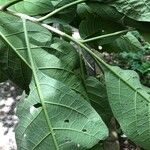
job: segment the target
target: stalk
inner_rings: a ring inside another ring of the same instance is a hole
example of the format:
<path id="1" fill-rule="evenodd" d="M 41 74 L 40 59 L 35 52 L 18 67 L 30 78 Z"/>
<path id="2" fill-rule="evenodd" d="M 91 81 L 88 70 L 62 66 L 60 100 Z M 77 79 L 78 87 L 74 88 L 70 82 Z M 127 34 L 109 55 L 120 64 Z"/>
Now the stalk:
<path id="1" fill-rule="evenodd" d="M 45 20 L 50 17 L 51 17 L 61 11 L 72 6 L 76 5 L 80 3 L 82 3 L 87 0 L 78 0 L 76 1 L 75 1 L 71 3 L 65 5 L 53 11 L 45 16 L 38 19 L 36 20 L 40 22 L 41 22 Z"/>
<path id="2" fill-rule="evenodd" d="M 41 88 L 37 74 L 37 68 L 34 62 L 33 57 L 31 51 L 30 44 L 28 36 L 28 34 L 26 26 L 26 21 L 25 19 L 21 19 L 23 20 L 23 24 L 25 39 L 25 43 L 26 41 L 28 55 L 32 70 L 35 83 L 35 84 L 39 98 L 41 102 L 43 111 L 44 111 L 45 116 L 48 126 L 54 142 L 56 149 L 56 150 L 60 150 L 59 149 L 55 136 L 54 137 L 55 133 L 53 131 L 53 129 L 51 123 L 49 119 L 48 113 L 46 109 L 46 105 L 45 104 L 43 95 L 41 91 Z"/>

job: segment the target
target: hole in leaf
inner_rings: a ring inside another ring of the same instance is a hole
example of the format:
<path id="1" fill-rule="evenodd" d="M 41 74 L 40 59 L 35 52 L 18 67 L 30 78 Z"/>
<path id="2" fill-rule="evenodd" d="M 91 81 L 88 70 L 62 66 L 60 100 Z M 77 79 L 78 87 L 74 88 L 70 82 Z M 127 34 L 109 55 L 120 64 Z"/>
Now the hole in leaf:
<path id="1" fill-rule="evenodd" d="M 70 143 L 71 141 L 71 139 L 70 139 L 67 137 L 66 136 L 65 143 Z"/>
<path id="2" fill-rule="evenodd" d="M 37 103 L 37 104 L 32 105 L 36 108 L 42 107 L 42 104 L 41 103 Z"/>
<path id="3" fill-rule="evenodd" d="M 69 123 L 69 119 L 67 119 L 63 121 L 66 123 Z"/>
<path id="4" fill-rule="evenodd" d="M 86 129 L 82 129 L 83 132 L 87 132 L 87 130 Z"/>

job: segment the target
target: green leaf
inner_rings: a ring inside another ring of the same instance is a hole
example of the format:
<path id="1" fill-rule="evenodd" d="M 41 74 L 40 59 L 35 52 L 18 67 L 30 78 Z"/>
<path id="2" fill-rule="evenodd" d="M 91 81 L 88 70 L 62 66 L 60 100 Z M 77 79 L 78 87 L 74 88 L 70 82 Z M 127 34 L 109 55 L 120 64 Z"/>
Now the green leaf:
<path id="1" fill-rule="evenodd" d="M 58 39 L 53 39 L 52 41 L 52 36 L 50 32 L 44 28 L 34 23 L 27 22 L 28 34 L 30 40 L 31 50 L 36 64 L 39 69 L 44 73 L 66 84 L 66 85 L 80 93 L 86 97 L 85 90 L 79 77 L 75 75 L 73 71 L 78 68 L 78 54 L 75 49 L 72 45 L 62 40 Z M 26 50 L 26 47 L 23 30 L 23 26 L 21 20 L 13 16 L 4 13 L 0 13 L 0 20 L 2 24 L 0 26 L 0 34 L 2 38 L 6 44 L 8 48 L 3 48 L 4 54 L 2 51 L 3 59 L 4 57 L 8 58 L 3 61 L 7 62 L 1 66 L 5 69 L 7 69 L 4 73 L 10 76 L 8 77 L 17 83 L 26 84 L 20 87 L 24 87 L 28 86 L 29 82 L 30 82 L 31 74 L 25 73 L 30 71 L 27 70 L 27 65 L 30 69 L 30 63 L 28 62 L 28 58 Z M 12 24 L 12 19 L 14 23 Z M 16 53 L 18 56 L 17 58 Z M 6 27 L 7 24 L 7 29 Z"/>
<path id="2" fill-rule="evenodd" d="M 110 22 L 101 18 L 101 17 L 90 14 L 91 15 L 87 15 L 85 19 L 82 20 L 79 26 L 79 32 L 82 38 L 86 40 L 87 39 L 94 37 L 96 37 L 104 35 L 113 33 L 119 31 L 117 30 L 122 30 L 126 29 L 119 24 L 114 22 Z M 125 33 L 126 32 L 115 35 L 117 34 L 112 35 L 96 40 L 88 42 L 87 43 L 91 46 L 97 46 L 110 43 L 112 42 L 122 35 L 125 34 Z"/>
<path id="3" fill-rule="evenodd" d="M 111 52 L 122 52 L 120 51 L 134 52 L 144 50 L 144 48 L 140 41 L 137 38 L 132 32 L 128 32 L 126 35 L 123 35 L 117 39 L 113 42 L 109 44 L 107 44 L 103 46 L 106 51 Z"/>
<path id="4" fill-rule="evenodd" d="M 117 0 L 109 4 L 115 7 L 118 11 L 131 18 L 138 21 L 145 21 L 150 22 L 150 1 L 144 1 L 146 0 L 141 1 L 137 0 Z"/>
<path id="5" fill-rule="evenodd" d="M 116 10 L 114 7 L 107 4 L 95 2 L 96 3 L 89 2 L 87 3 L 90 8 L 90 10 L 94 13 L 98 15 L 104 19 L 109 20 L 109 24 L 111 21 L 119 23 L 123 26 L 128 26 L 133 27 L 139 29 L 143 31 L 149 31 L 149 28 L 150 22 L 143 21 L 139 21 L 129 17 L 126 15 Z M 130 12 L 132 12 L 131 14 L 134 14 L 131 10 Z"/>
<path id="6" fill-rule="evenodd" d="M 48 76 L 39 71 L 35 63 L 33 52 L 30 47 L 30 39 L 28 35 L 28 31 L 27 24 L 25 19 L 23 19 L 23 27 L 25 39 L 25 43 L 27 48 L 27 55 L 29 60 L 29 64 L 31 64 L 31 68 L 33 73 L 33 79 L 30 85 L 30 90 L 29 95 L 18 107 L 18 115 L 20 119 L 20 122 L 16 130 L 16 137 L 17 141 L 18 149 L 48 149 L 50 148 L 54 150 L 75 148 L 76 149 L 87 149 L 93 147 L 99 140 L 103 140 L 108 134 L 108 129 L 99 116 L 87 101 L 85 101 L 81 95 L 72 90 L 63 83 Z M 38 130 L 38 134 L 34 131 Z M 95 128 L 93 131 L 93 127 Z"/>
<path id="7" fill-rule="evenodd" d="M 87 16 L 86 19 L 85 19 L 80 23 L 79 30 L 80 34 L 83 39 L 86 39 L 97 35 L 101 35 L 102 34 L 102 30 L 100 18 L 90 15 L 91 16 Z"/>
<path id="8" fill-rule="evenodd" d="M 118 121 L 125 135 L 130 139 L 142 147 L 148 150 L 150 146 L 150 127 L 149 129 L 150 122 L 149 117 L 150 119 L 150 107 L 149 102 L 150 104 L 150 96 L 145 90 L 140 83 L 139 78 L 136 72 L 129 70 L 123 70 L 118 67 L 113 67 L 107 66 L 107 68 L 105 68 L 105 78 L 109 102 L 112 109 L 114 115 Z"/>
<path id="9" fill-rule="evenodd" d="M 1 51 L 0 51 L 2 58 L 1 68 L 8 77 L 17 83 L 23 88 L 25 88 L 30 82 L 31 74 L 28 68 L 30 68 L 26 51 L 26 47 L 23 32 L 23 28 L 22 24 L 21 19 L 19 19 L 10 15 L 8 15 L 4 13 L 0 13 L 0 20 L 1 24 L 0 27 L 1 45 Z M 39 53 L 42 48 L 47 46 L 46 44 L 50 43 L 52 36 L 47 30 L 33 23 L 28 22 L 29 31 L 30 31 L 29 35 L 31 39 L 31 44 L 33 52 L 34 50 L 34 55 L 41 58 L 44 56 L 39 56 Z"/>
<path id="10" fill-rule="evenodd" d="M 85 84 L 86 82 L 86 85 L 87 93 L 91 102 L 91 104 L 99 114 L 107 125 L 109 126 L 110 121 L 113 115 L 112 114 L 112 113 L 108 100 L 106 88 L 105 84 L 103 79 L 99 80 L 94 77 L 93 78 L 92 76 L 87 78 Z"/>
<path id="11" fill-rule="evenodd" d="M 71 7 L 66 8 L 68 9 L 64 9 L 64 10 L 59 12 L 59 13 L 55 16 L 61 20 L 66 22 L 67 23 L 71 23 L 69 22 L 73 21 L 74 17 L 75 18 L 77 6 L 73 6 Z M 65 6 L 65 5 L 70 3 L 75 1 L 73 0 L 61 0 L 55 7 L 55 9 Z"/>
<path id="12" fill-rule="evenodd" d="M 60 149 L 86 149 L 90 148 L 96 144 L 100 140 L 102 140 L 107 137 L 108 133 L 107 127 L 103 122 L 98 114 L 94 110 L 89 103 L 84 100 L 81 96 L 70 89 L 60 82 L 47 76 L 40 72 L 37 72 L 37 74 L 42 92 L 45 105 L 43 109 L 36 88 L 33 81 L 30 86 L 31 91 L 28 97 L 18 105 L 17 114 L 19 116 L 20 120 L 16 130 L 16 135 L 18 150 L 23 149 L 50 149 L 55 150 L 56 146 Z M 52 131 L 50 131 L 44 115 L 44 109 L 48 114 L 48 118 L 51 123 Z M 55 144 L 53 140 L 57 141 Z"/>
<path id="13" fill-rule="evenodd" d="M 15 52 L 12 51 L 10 47 L 3 42 L 2 43 L 2 38 L 0 41 L 0 67 L 0 81 L 7 81 L 5 80 L 10 79 L 23 89 L 26 89 L 27 91 L 31 78 L 31 71 L 25 63 L 17 56 Z"/>
<path id="14" fill-rule="evenodd" d="M 89 6 L 84 3 L 80 3 L 82 4 L 78 4 L 77 9 L 77 13 L 79 16 L 79 17 L 83 19 L 87 17 L 91 12 L 90 8 L 88 7 Z"/>
<path id="15" fill-rule="evenodd" d="M 16 4 L 10 7 L 9 9 L 13 10 L 17 12 L 24 13 L 30 15 L 37 15 L 44 14 L 50 12 L 54 10 L 54 8 L 51 2 L 51 0 L 31 0 L 33 1 L 29 0 L 24 0 L 20 2 L 19 2 Z M 8 2 L 10 2 L 10 0 L 1 0 L 0 3 L 0 5 L 3 5 L 7 3 Z"/>

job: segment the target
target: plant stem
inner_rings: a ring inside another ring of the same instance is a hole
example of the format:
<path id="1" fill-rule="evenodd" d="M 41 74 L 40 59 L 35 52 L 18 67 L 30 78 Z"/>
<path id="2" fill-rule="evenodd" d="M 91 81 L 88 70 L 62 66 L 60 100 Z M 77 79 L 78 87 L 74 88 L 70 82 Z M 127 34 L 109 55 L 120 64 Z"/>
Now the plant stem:
<path id="1" fill-rule="evenodd" d="M 15 1 L 11 1 L 0 7 L 1 12 L 3 9 L 3 11 L 7 10 L 7 8 L 21 1 L 24 1 L 22 0 L 13 0 Z"/>
<path id="2" fill-rule="evenodd" d="M 86 46 L 84 44 L 77 40 L 66 34 L 63 36 L 69 39 L 78 45 L 90 54 L 93 58 L 98 60 L 100 62 L 105 66 L 108 67 L 106 66 L 110 66 L 106 63 L 93 52 Z"/>
<path id="3" fill-rule="evenodd" d="M 72 6 L 83 2 L 87 0 L 78 0 L 76 1 L 75 1 L 71 3 L 65 5 L 57 9 L 46 15 L 45 16 L 38 19 L 36 20 L 40 22 L 54 15 L 63 10 Z"/>
<path id="4" fill-rule="evenodd" d="M 46 109 L 46 104 L 45 106 L 44 99 L 43 94 L 42 94 L 40 85 L 39 80 L 37 75 L 37 71 L 36 71 L 37 69 L 35 64 L 33 58 L 31 51 L 30 44 L 28 37 L 28 34 L 26 26 L 26 19 L 21 19 L 23 20 L 23 24 L 25 39 L 25 43 L 26 41 L 28 55 L 32 70 L 35 83 L 35 84 L 39 98 L 41 102 L 43 111 L 44 111 L 45 116 L 48 126 L 54 142 L 56 149 L 57 150 L 59 150 L 58 145 L 56 139 L 54 135 L 53 129 L 51 123 L 49 119 L 48 113 Z"/>
<path id="5" fill-rule="evenodd" d="M 99 40 L 105 38 L 114 36 L 124 34 L 131 30 L 132 29 L 127 29 L 125 30 L 119 31 L 112 33 L 99 36 L 91 38 L 84 40 L 79 41 L 82 43 L 84 43 L 91 42 L 97 40 Z"/>
<path id="6" fill-rule="evenodd" d="M 46 24 L 41 24 L 41 26 L 42 26 L 54 33 L 58 34 L 58 35 L 66 38 L 75 43 L 85 50 L 92 56 L 98 60 L 103 64 L 107 66 L 109 65 L 107 64 L 100 58 L 87 47 L 85 45 L 79 41 L 75 39 L 69 35 L 51 26 Z"/>

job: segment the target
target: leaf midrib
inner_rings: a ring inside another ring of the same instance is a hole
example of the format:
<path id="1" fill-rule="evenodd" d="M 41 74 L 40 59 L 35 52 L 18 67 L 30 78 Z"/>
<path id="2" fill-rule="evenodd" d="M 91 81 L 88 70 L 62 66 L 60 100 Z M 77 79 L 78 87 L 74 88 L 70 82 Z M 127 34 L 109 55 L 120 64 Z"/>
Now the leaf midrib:
<path id="1" fill-rule="evenodd" d="M 41 102 L 43 111 L 44 111 L 45 118 L 48 126 L 51 133 L 52 137 L 56 150 L 59 150 L 59 147 L 56 139 L 55 134 L 53 131 L 53 128 L 50 120 L 48 114 L 44 100 L 44 99 L 41 89 L 39 81 L 37 74 L 36 68 L 35 65 L 31 51 L 30 46 L 29 40 L 28 37 L 28 33 L 26 25 L 26 19 L 23 19 L 22 17 L 24 32 L 26 45 L 27 45 L 28 56 L 31 64 L 31 68 L 32 70 L 35 83 L 35 84 L 39 98 Z"/>

